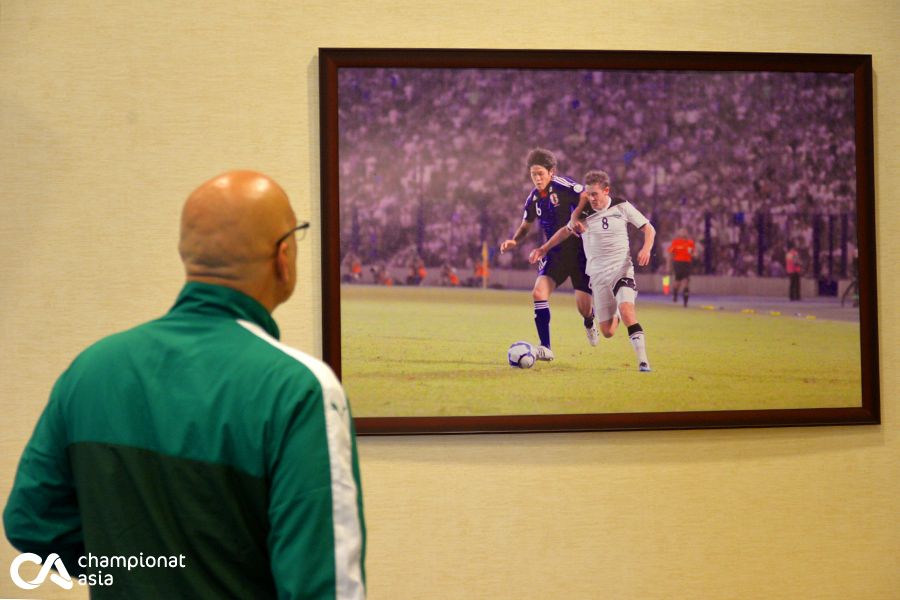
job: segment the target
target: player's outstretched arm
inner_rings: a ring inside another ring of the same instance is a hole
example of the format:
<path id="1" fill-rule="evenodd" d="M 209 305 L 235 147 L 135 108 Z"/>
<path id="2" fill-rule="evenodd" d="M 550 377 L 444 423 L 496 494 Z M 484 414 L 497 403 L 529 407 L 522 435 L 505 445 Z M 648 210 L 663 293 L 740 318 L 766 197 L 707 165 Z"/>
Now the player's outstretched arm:
<path id="1" fill-rule="evenodd" d="M 542 258 L 554 247 L 558 245 L 570 237 L 574 233 L 570 224 L 562 227 L 543 245 L 533 250 L 529 256 L 529 262 L 532 264 L 536 263 Z"/>
<path id="2" fill-rule="evenodd" d="M 525 237 L 530 229 L 531 224 L 527 221 L 523 220 L 521 224 L 511 239 L 507 239 L 500 244 L 500 249 L 501 253 L 515 248 L 520 240 Z"/>
<path id="3" fill-rule="evenodd" d="M 656 232 L 654 227 L 648 222 L 640 229 L 643 231 L 644 241 L 642 248 L 638 253 L 638 264 L 641 266 L 645 266 L 649 264 L 651 251 L 655 240 Z"/>

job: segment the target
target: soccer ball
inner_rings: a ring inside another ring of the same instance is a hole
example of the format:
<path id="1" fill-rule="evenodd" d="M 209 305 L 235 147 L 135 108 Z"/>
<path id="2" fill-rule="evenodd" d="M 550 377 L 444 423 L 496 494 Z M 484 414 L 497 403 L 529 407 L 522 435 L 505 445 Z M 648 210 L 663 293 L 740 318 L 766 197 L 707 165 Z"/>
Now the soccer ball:
<path id="1" fill-rule="evenodd" d="M 534 365 L 535 359 L 534 347 L 530 343 L 523 341 L 516 341 L 509 347 L 507 356 L 509 365 L 515 367 L 526 369 L 530 368 Z"/>

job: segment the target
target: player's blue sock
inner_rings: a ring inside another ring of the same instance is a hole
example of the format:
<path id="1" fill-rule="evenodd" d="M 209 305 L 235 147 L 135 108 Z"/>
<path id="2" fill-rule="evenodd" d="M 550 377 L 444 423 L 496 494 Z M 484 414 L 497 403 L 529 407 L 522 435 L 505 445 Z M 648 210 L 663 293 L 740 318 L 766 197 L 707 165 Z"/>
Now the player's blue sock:
<path id="1" fill-rule="evenodd" d="M 594 315 L 593 310 L 591 314 L 589 317 L 584 318 L 583 323 L 585 328 L 588 329 L 594 326 Z"/>
<path id="2" fill-rule="evenodd" d="M 549 301 L 544 300 L 542 301 L 534 301 L 534 306 L 535 324 L 541 345 L 550 348 L 550 323 L 551 317 L 549 305 Z"/>

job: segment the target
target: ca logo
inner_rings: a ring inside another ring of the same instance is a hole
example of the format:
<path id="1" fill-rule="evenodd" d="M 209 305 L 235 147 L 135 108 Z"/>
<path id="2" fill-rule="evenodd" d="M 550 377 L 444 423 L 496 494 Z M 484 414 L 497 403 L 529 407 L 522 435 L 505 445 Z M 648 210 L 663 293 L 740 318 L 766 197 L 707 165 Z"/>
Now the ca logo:
<path id="1" fill-rule="evenodd" d="M 55 553 L 51 553 L 35 578 L 31 581 L 26 581 L 18 574 L 22 563 L 29 562 L 39 565 L 43 562 L 40 556 L 32 553 L 24 553 L 15 558 L 10 567 L 10 575 L 14 583 L 21 589 L 30 590 L 37 588 L 49 577 L 53 583 L 67 590 L 72 589 L 73 583 L 59 555 Z M 55 567 L 58 573 L 51 573 L 51 569 Z"/>

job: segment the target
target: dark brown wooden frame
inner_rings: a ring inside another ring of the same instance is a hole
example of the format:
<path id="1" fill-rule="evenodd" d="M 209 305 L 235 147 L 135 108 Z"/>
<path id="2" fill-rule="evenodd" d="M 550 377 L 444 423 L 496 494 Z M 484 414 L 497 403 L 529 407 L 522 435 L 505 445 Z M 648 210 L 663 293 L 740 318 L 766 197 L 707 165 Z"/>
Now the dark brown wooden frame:
<path id="1" fill-rule="evenodd" d="M 681 52 L 464 50 L 404 49 L 345 49 L 325 48 L 319 50 L 322 239 L 323 359 L 341 376 L 341 344 L 338 133 L 338 69 L 353 67 L 571 69 L 592 69 L 808 72 L 853 73 L 856 117 L 857 224 L 862 396 L 861 407 L 727 411 L 449 417 L 410 417 L 356 418 L 356 427 L 359 434 L 410 434 L 626 430 L 880 424 L 880 404 L 876 293 L 872 59 L 870 55 Z"/>

